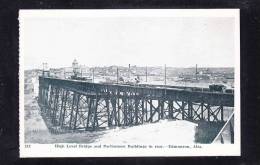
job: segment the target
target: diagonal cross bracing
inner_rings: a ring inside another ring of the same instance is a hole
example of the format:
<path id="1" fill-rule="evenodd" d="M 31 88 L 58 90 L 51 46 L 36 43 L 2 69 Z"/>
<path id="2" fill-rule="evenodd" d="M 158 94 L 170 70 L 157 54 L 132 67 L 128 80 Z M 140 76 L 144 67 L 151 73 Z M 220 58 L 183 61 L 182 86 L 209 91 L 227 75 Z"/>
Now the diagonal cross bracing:
<path id="1" fill-rule="evenodd" d="M 61 128 L 73 130 L 96 130 L 113 126 L 126 126 L 137 125 L 149 122 L 154 122 L 163 119 L 173 119 L 197 121 L 202 120 L 210 122 L 224 122 L 225 120 L 224 115 L 225 109 L 234 107 L 234 94 L 218 93 L 199 91 L 186 90 L 182 88 L 172 87 L 167 86 L 165 87 L 148 86 L 148 87 L 138 85 L 106 84 L 92 83 L 80 81 L 60 79 L 45 77 L 39 77 L 39 99 L 38 101 L 42 111 L 46 118 L 50 118 L 53 125 Z"/>

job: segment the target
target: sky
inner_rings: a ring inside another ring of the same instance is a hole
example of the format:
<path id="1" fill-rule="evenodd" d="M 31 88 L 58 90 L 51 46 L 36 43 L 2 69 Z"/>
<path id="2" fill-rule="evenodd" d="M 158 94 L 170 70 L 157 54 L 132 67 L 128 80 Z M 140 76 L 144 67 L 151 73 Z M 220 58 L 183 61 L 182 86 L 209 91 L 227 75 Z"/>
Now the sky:
<path id="1" fill-rule="evenodd" d="M 74 59 L 78 60 L 79 64 L 91 67 L 94 66 L 109 66 L 113 65 L 128 66 L 128 64 L 140 66 L 164 66 L 164 64 L 170 67 L 191 67 L 197 65 L 203 67 L 233 67 L 235 62 L 234 59 L 235 55 L 234 38 L 234 18 L 230 17 L 215 17 L 211 18 L 203 17 L 198 17 L 194 18 L 188 17 L 98 17 L 45 17 L 29 17 L 23 19 L 20 23 L 20 33 L 23 37 L 20 38 L 20 50 L 23 56 L 25 69 L 42 68 L 42 63 L 47 62 L 50 68 L 66 67 L 71 66 Z"/>

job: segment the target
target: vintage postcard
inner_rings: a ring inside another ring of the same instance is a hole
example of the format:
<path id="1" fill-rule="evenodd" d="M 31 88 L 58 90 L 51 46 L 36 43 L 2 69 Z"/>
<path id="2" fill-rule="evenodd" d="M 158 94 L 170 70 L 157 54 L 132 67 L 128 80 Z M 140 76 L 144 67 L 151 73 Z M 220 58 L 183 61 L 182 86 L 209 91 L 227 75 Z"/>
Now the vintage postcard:
<path id="1" fill-rule="evenodd" d="M 131 157 L 154 156 L 240 156 L 240 36 L 239 9 L 191 9 L 187 10 L 159 9 L 146 9 L 114 10 L 19 10 L 19 17 L 19 65 L 19 89 L 20 157 Z"/>

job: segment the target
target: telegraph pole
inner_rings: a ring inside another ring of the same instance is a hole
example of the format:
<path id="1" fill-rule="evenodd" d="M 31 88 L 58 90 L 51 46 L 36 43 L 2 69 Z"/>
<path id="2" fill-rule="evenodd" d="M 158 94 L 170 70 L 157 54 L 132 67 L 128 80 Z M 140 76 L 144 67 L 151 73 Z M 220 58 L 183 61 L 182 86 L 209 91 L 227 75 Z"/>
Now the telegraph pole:
<path id="1" fill-rule="evenodd" d="M 129 63 L 128 74 L 129 79 L 131 75 L 131 65 Z"/>
<path id="2" fill-rule="evenodd" d="M 94 68 L 93 66 L 92 75 L 92 80 L 94 84 Z"/>
<path id="3" fill-rule="evenodd" d="M 42 63 L 42 68 L 43 66 L 42 71 L 42 76 L 44 76 L 44 63 Z"/>
<path id="4" fill-rule="evenodd" d="M 146 67 L 146 83 L 147 81 L 147 74 L 148 76 L 147 65 Z"/>
<path id="5" fill-rule="evenodd" d="M 117 83 L 118 85 L 119 78 L 118 67 L 117 68 L 117 72 L 116 70 L 117 74 Z"/>
<path id="6" fill-rule="evenodd" d="M 42 65 L 43 63 L 43 71 L 45 71 L 45 67 L 47 71 L 47 62 L 43 62 Z"/>
<path id="7" fill-rule="evenodd" d="M 164 85 L 166 85 L 166 65 L 165 63 L 164 72 Z"/>
<path id="8" fill-rule="evenodd" d="M 82 68 L 80 68 L 81 72 L 81 79 L 82 77 Z"/>
<path id="9" fill-rule="evenodd" d="M 197 81 L 197 73 L 198 75 L 197 68 L 197 63 L 196 66 L 196 74 L 195 72 L 196 79 Z"/>
<path id="10" fill-rule="evenodd" d="M 45 68 L 47 72 L 47 62 L 43 62 L 42 64 L 43 66 L 42 75 L 45 76 Z"/>

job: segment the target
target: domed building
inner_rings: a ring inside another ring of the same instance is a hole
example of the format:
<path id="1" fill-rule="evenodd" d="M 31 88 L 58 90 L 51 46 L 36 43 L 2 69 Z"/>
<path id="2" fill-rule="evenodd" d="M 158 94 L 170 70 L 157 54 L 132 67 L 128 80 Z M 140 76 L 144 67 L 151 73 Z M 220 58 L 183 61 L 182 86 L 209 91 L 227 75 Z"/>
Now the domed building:
<path id="1" fill-rule="evenodd" d="M 78 63 L 76 59 L 75 58 L 72 64 L 72 65 L 74 76 L 78 76 L 79 72 L 80 72 L 80 68 Z"/>

